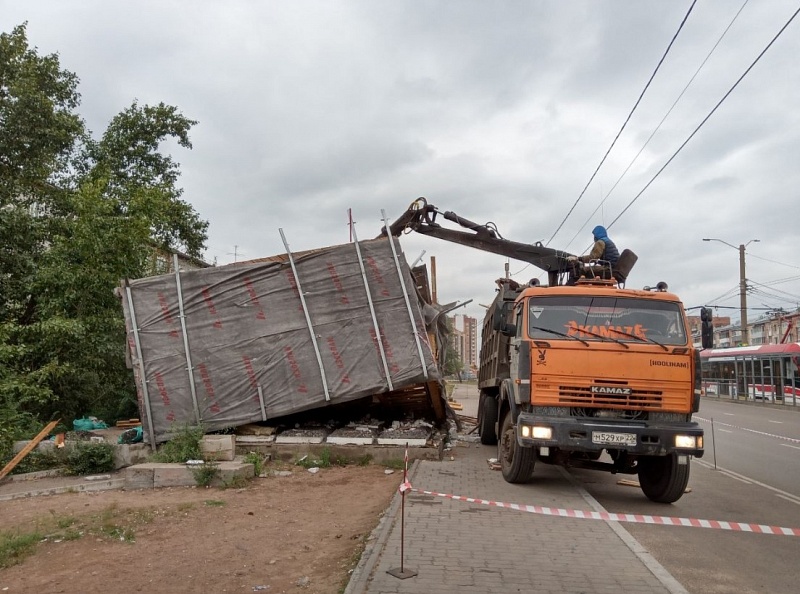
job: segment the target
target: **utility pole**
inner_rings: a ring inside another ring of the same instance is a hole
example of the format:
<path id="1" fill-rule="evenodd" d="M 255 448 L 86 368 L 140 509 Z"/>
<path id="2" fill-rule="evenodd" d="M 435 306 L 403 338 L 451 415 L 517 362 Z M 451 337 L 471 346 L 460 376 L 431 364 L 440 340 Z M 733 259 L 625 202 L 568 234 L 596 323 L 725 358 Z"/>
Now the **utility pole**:
<path id="1" fill-rule="evenodd" d="M 739 250 L 740 287 L 740 313 L 742 332 L 742 337 L 744 345 L 750 345 L 749 334 L 749 330 L 747 316 L 746 276 L 745 267 L 745 244 L 740 244 L 738 248 Z"/>
<path id="2" fill-rule="evenodd" d="M 740 319 L 742 343 L 745 345 L 750 345 L 750 336 L 747 318 L 747 302 L 746 289 L 747 291 L 745 260 L 745 250 L 746 246 L 753 242 L 761 241 L 757 239 L 750 239 L 747 243 L 741 244 L 737 247 L 723 240 L 714 238 L 703 238 L 703 241 L 709 242 L 714 241 L 719 242 L 738 250 L 739 254 L 740 298 Z"/>

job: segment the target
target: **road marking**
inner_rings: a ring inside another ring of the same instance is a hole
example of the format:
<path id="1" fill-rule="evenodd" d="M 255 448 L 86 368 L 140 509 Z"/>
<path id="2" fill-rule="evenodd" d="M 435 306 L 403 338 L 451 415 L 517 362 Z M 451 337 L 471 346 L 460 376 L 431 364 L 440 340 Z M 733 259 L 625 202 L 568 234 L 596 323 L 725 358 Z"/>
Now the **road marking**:
<path id="1" fill-rule="evenodd" d="M 719 430 L 720 432 L 729 433 L 733 433 L 733 431 L 732 430 L 720 429 Z"/>
<path id="2" fill-rule="evenodd" d="M 725 412 L 727 413 L 722 413 L 726 416 L 735 416 L 735 414 L 733 413 L 729 413 Z"/>
<path id="3" fill-rule="evenodd" d="M 746 476 L 728 469 L 717 466 L 716 469 L 713 464 L 693 458 L 693 462 L 712 470 L 717 470 L 750 482 L 756 485 L 769 490 L 780 496 L 791 500 L 795 500 L 800 504 L 800 497 Z"/>
<path id="4" fill-rule="evenodd" d="M 768 422 L 778 424 L 782 424 L 783 422 L 784 421 L 768 420 Z"/>
<path id="5" fill-rule="evenodd" d="M 779 444 L 785 447 L 787 447 L 795 449 L 800 450 L 800 447 L 791 445 L 789 444 Z"/>
<path id="6" fill-rule="evenodd" d="M 716 424 L 725 426 L 760 435 L 774 438 L 788 441 L 800 444 L 800 439 L 768 433 L 747 428 L 729 424 L 720 422 L 717 422 Z M 711 423 L 711 420 L 700 417 L 693 417 L 696 419 L 703 422 Z"/>
<path id="7" fill-rule="evenodd" d="M 735 476 L 725 471 L 722 471 L 722 475 L 723 474 L 728 477 L 746 484 L 753 484 L 751 481 Z"/>
<path id="8" fill-rule="evenodd" d="M 793 503 L 800 505 L 800 499 L 795 498 L 791 498 L 778 493 L 776 496 Z"/>
<path id="9" fill-rule="evenodd" d="M 422 494 L 470 503 L 543 515 L 563 517 L 621 522 L 702 528 L 774 535 L 800 536 L 800 528 L 783 527 L 726 521 L 679 517 L 660 516 L 567 509 L 525 504 L 509 503 L 468 497 L 418 489 L 413 487 L 409 490 Z"/>

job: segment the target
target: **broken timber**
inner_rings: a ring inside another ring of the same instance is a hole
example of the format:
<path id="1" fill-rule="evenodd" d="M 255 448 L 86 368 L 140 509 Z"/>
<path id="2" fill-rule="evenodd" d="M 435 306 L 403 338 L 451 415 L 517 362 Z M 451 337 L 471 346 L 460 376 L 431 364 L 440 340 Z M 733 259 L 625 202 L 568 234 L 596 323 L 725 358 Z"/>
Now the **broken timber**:
<path id="1" fill-rule="evenodd" d="M 58 420 L 52 421 L 23 448 L 0 472 L 0 481 L 9 473 L 51 432 L 60 421 L 60 419 L 56 419 Z"/>

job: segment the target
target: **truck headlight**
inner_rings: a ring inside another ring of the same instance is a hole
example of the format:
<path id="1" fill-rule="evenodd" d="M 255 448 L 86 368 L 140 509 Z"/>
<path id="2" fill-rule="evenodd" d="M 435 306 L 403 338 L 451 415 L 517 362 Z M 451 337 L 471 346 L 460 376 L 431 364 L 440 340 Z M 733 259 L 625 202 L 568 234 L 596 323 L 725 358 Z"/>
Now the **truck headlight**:
<path id="1" fill-rule="evenodd" d="M 538 439 L 548 440 L 552 439 L 552 428 L 550 427 L 534 426 L 532 429 L 533 438 Z"/>
<path id="2" fill-rule="evenodd" d="M 702 448 L 702 437 L 695 436 L 689 435 L 675 435 L 675 447 L 685 449 L 693 449 Z"/>

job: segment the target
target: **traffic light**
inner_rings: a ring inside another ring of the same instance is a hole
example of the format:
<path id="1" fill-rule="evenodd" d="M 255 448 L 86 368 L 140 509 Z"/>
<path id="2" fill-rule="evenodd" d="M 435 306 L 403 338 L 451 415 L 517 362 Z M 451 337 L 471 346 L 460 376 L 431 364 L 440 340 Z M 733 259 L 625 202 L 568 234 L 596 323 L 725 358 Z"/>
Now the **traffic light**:
<path id="1" fill-rule="evenodd" d="M 704 348 L 713 348 L 713 325 L 712 321 L 713 317 L 713 312 L 711 308 L 703 307 L 700 315 L 702 324 L 701 331 L 701 343 Z"/>

